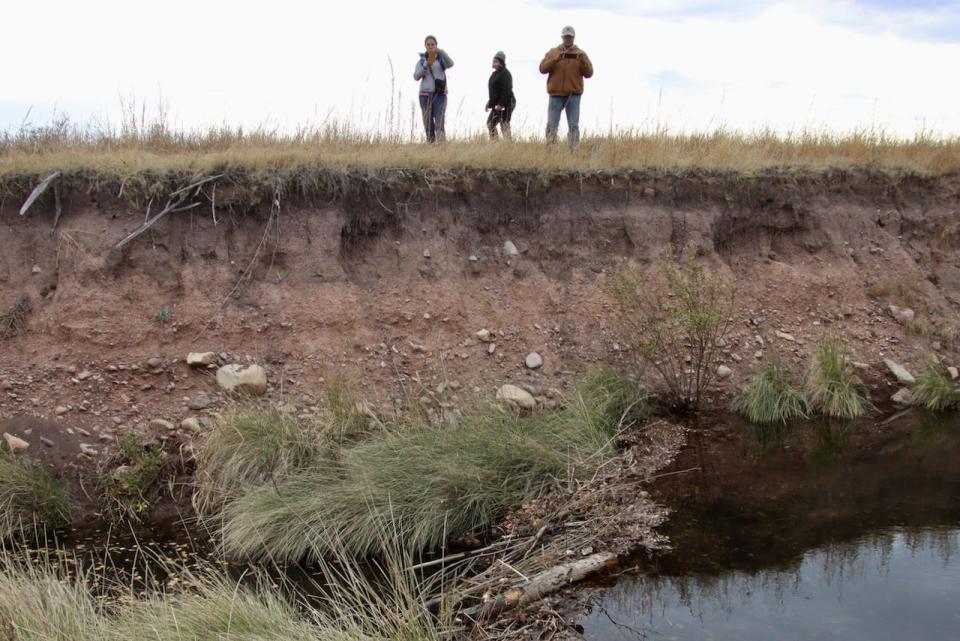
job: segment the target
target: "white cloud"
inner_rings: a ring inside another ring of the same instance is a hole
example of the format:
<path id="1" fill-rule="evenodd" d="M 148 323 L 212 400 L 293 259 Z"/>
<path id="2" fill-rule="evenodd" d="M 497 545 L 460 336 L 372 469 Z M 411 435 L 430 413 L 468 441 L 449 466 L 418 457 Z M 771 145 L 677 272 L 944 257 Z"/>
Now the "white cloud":
<path id="1" fill-rule="evenodd" d="M 235 125 L 318 123 L 330 116 L 369 128 L 386 125 L 391 103 L 389 56 L 394 66 L 394 114 L 400 113 L 403 129 L 409 131 L 416 84 L 410 76 L 425 34 L 434 33 L 457 62 L 450 74 L 449 128 L 453 133 L 481 129 L 490 57 L 504 49 L 514 76 L 519 103 L 514 125 L 529 132 L 542 129 L 546 107 L 544 80 L 536 68 L 543 53 L 558 42 L 561 25 L 575 24 L 579 43 L 595 62 L 597 75 L 587 82 L 581 125 L 587 130 L 606 130 L 609 125 L 644 127 L 665 124 L 675 128 L 827 127 L 840 130 L 876 126 L 908 136 L 922 126 L 960 134 L 960 90 L 951 82 L 960 44 L 909 37 L 891 28 L 863 28 L 864 14 L 880 25 L 889 11 L 850 2 L 844 4 L 750 3 L 751 11 L 729 14 L 712 2 L 685 2 L 684 17 L 638 14 L 631 3 L 609 0 L 590 6 L 488 0 L 484 3 L 449 1 L 437 6 L 377 1 L 311 4 L 280 0 L 270 3 L 170 0 L 161 7 L 114 1 L 81 3 L 52 0 L 45 7 L 42 28 L 9 30 L 0 42 L 1 59 L 22 61 L 6 68 L 0 114 L 1 128 L 17 127 L 31 104 L 33 122 L 45 122 L 54 104 L 76 117 L 107 115 L 116 120 L 120 96 L 135 95 L 153 105 L 161 91 L 176 126 Z M 8 24 L 38 25 L 35 6 L 19 2 L 5 8 Z M 930 7 L 910 13 L 916 25 L 945 8 Z"/>

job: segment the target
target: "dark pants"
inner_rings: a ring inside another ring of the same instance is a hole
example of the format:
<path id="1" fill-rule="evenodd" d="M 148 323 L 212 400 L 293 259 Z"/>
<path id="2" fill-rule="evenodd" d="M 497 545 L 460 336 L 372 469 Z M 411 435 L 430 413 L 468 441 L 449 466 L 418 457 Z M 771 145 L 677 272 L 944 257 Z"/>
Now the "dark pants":
<path id="1" fill-rule="evenodd" d="M 509 141 L 511 138 L 511 133 L 510 122 L 513 110 L 513 106 L 510 108 L 500 111 L 493 109 L 490 110 L 487 120 L 487 127 L 491 138 L 495 140 L 498 136 L 497 127 L 499 124 L 503 137 Z"/>
<path id="2" fill-rule="evenodd" d="M 447 100 L 446 94 L 420 94 L 419 97 L 426 137 L 428 142 L 433 143 L 437 141 L 444 142 L 445 138 L 444 119 Z"/>

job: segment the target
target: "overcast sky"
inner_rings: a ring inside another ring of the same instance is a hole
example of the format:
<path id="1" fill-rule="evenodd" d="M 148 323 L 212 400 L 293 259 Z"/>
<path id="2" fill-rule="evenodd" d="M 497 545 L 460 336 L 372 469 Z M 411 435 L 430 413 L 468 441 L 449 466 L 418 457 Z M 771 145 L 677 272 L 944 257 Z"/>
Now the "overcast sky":
<path id="1" fill-rule="evenodd" d="M 425 35 L 431 32 L 456 63 L 449 73 L 448 131 L 454 134 L 482 128 L 490 61 L 495 50 L 505 50 L 519 104 L 513 123 L 525 131 L 541 131 L 546 117 L 545 79 L 536 68 L 546 50 L 559 43 L 562 25 L 574 25 L 578 43 L 592 58 L 597 72 L 586 84 L 580 125 L 587 132 L 607 132 L 611 127 L 683 131 L 726 128 L 752 130 L 770 126 L 781 131 L 809 128 L 843 131 L 876 128 L 907 137 L 920 130 L 960 135 L 960 2 L 873 0 L 820 1 L 624 0 L 502 0 L 423 2 L 352 0 L 336 2 L 167 0 L 162 3 L 98 0 L 48 0 L 40 4 L 14 0 L 4 4 L 4 35 L 0 42 L 3 78 L 0 94 L 0 129 L 17 129 L 25 119 L 34 125 L 49 123 L 55 109 L 79 120 L 118 118 L 121 98 L 145 102 L 151 111 L 162 100 L 175 127 L 190 128 L 215 124 L 292 127 L 338 119 L 368 129 L 385 128 L 390 115 L 393 77 L 394 126 L 408 133 L 417 87 L 411 76 Z"/>

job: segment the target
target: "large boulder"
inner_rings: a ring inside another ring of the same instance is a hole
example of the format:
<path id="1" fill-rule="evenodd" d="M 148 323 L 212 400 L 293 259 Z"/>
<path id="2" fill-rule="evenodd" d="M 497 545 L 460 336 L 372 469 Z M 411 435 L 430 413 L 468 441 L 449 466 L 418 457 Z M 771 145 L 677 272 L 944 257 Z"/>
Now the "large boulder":
<path id="1" fill-rule="evenodd" d="M 509 384 L 505 384 L 497 390 L 496 398 L 516 407 L 529 410 L 536 408 L 536 399 L 527 391 L 519 387 Z"/>
<path id="2" fill-rule="evenodd" d="M 220 387 L 227 391 L 247 394 L 256 396 L 263 395 L 267 389 L 267 377 L 265 369 L 258 365 L 245 366 L 238 364 L 229 364 L 217 369 L 217 382 Z"/>

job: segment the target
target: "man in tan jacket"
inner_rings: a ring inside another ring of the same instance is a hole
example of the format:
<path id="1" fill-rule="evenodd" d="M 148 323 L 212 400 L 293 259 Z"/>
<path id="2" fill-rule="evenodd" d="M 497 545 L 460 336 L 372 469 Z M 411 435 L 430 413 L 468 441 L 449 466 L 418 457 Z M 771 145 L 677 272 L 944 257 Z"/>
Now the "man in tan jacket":
<path id="1" fill-rule="evenodd" d="M 547 143 L 552 144 L 556 142 L 561 113 L 565 110 L 568 126 L 568 142 L 572 148 L 579 144 L 579 125 L 580 99 L 584 88 L 583 80 L 593 76 L 593 66 L 586 53 L 574 45 L 575 31 L 572 26 L 566 26 L 561 30 L 562 44 L 549 50 L 545 55 L 539 67 L 541 73 L 548 74 L 547 89 L 549 95 L 548 120 L 546 131 Z"/>

